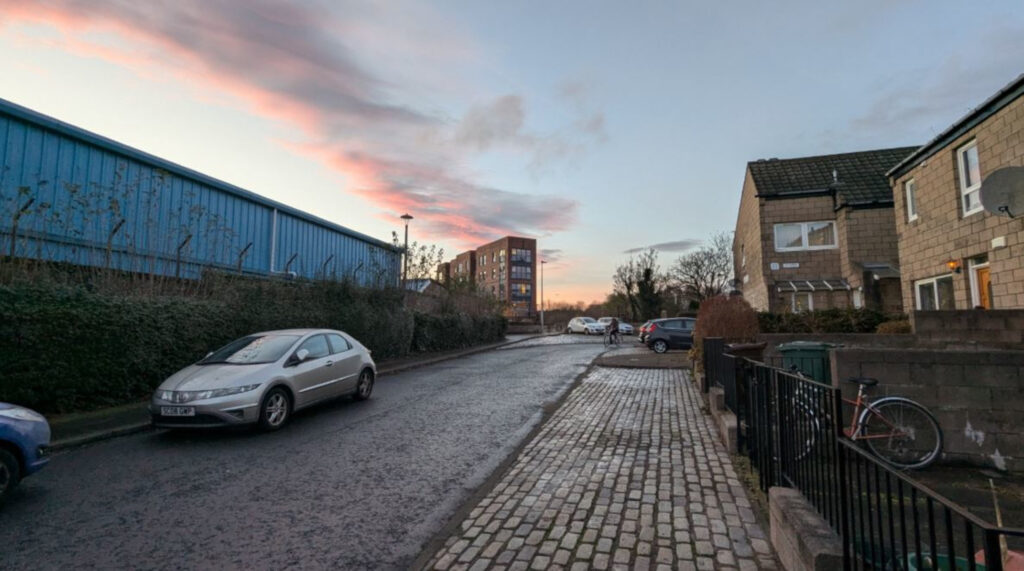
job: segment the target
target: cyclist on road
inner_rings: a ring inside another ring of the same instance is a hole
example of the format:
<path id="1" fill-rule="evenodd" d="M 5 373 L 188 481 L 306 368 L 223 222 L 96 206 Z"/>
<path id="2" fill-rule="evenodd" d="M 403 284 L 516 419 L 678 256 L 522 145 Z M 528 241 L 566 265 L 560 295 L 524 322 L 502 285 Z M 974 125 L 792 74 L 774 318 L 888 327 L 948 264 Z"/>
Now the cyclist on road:
<path id="1" fill-rule="evenodd" d="M 608 326 L 608 333 L 610 342 L 617 342 L 619 338 L 619 323 L 618 318 L 612 317 L 611 321 Z"/>

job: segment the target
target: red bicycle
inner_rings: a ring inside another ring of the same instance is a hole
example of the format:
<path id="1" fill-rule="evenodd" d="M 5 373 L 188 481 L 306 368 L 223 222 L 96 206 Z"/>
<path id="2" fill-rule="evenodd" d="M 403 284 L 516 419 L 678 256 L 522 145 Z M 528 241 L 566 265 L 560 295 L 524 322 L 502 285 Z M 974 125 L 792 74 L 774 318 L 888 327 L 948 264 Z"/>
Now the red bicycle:
<path id="1" fill-rule="evenodd" d="M 943 436 L 937 421 L 930 411 L 922 405 L 908 398 L 893 396 L 872 399 L 866 396 L 866 390 L 878 384 L 878 380 L 871 378 L 851 378 L 846 381 L 859 385 L 856 399 L 842 399 L 853 407 L 850 425 L 844 429 L 845 436 L 854 441 L 862 441 L 873 454 L 893 466 L 902 469 L 921 469 L 933 463 L 942 454 Z"/>

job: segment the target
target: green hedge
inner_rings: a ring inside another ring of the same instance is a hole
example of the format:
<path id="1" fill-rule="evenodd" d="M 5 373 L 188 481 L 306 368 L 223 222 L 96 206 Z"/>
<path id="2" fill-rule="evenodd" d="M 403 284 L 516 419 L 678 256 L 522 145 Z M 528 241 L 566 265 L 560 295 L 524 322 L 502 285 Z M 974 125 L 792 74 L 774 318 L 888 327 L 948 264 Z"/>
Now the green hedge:
<path id="1" fill-rule="evenodd" d="M 905 316 L 889 314 L 871 309 L 854 309 L 829 309 L 809 311 L 797 313 L 777 313 L 759 312 L 758 318 L 761 333 L 874 333 L 880 323 L 891 320 L 905 319 Z"/>
<path id="2" fill-rule="evenodd" d="M 412 352 L 459 348 L 502 339 L 508 323 L 498 315 L 472 316 L 457 314 L 435 316 L 413 313 L 403 308 L 401 291 L 364 290 L 340 284 L 294 284 L 266 282 L 229 284 L 223 294 L 212 298 L 121 296 L 92 293 L 83 288 L 0 285 L 0 401 L 19 403 L 45 413 L 81 411 L 145 399 L 164 378 L 230 340 L 257 331 L 298 327 L 328 327 L 347 331 L 371 349 L 378 362 L 404 356 Z"/>

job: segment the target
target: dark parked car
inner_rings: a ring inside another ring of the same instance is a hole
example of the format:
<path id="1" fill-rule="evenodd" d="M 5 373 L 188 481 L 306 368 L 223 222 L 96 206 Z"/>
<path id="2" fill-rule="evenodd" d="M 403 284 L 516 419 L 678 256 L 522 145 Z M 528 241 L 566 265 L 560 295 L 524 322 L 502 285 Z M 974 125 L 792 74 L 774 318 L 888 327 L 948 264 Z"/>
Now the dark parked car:
<path id="1" fill-rule="evenodd" d="M 649 329 L 652 322 L 650 319 L 641 325 L 638 330 L 638 342 L 645 343 L 647 333 Z"/>
<path id="2" fill-rule="evenodd" d="M 664 353 L 671 349 L 691 349 L 693 342 L 693 332 L 696 319 L 692 318 L 677 317 L 652 320 L 646 333 L 645 344 L 657 353 Z"/>

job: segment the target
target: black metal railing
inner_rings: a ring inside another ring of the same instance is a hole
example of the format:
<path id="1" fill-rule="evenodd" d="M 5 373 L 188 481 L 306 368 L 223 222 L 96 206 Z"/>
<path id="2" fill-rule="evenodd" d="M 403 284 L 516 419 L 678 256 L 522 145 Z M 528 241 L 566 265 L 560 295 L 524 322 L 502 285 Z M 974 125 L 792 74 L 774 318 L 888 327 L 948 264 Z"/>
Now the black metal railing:
<path id="1" fill-rule="evenodd" d="M 725 354 L 725 343 L 723 338 L 705 338 L 703 341 L 702 350 L 704 374 L 704 381 L 702 387 L 703 392 L 707 393 L 711 386 L 718 384 L 720 378 L 728 369 L 723 363 L 723 357 Z"/>
<path id="2" fill-rule="evenodd" d="M 839 535 L 844 538 L 844 560 L 849 561 L 849 569 L 876 569 L 911 570 L 934 569 L 972 571 L 1003 571 L 1003 562 L 1000 541 L 1004 537 L 1008 548 L 1021 549 L 1024 545 L 1024 529 L 999 528 L 981 519 L 955 503 L 879 460 L 854 442 L 844 438 L 838 441 L 840 475 L 846 482 L 847 517 L 842 523 L 847 527 Z"/>
<path id="3" fill-rule="evenodd" d="M 790 359 L 774 361 L 778 366 L 725 355 L 723 347 L 704 345 L 707 384 L 725 388 L 727 405 L 737 415 L 739 451 L 749 457 L 763 492 L 776 485 L 797 488 L 834 530 L 843 542 L 845 569 L 992 571 L 1003 571 L 1000 541 L 1004 541 L 1010 549 L 1024 549 L 1024 529 L 1001 528 L 986 522 L 866 451 L 843 434 L 843 402 L 838 387 L 807 377 Z"/>

